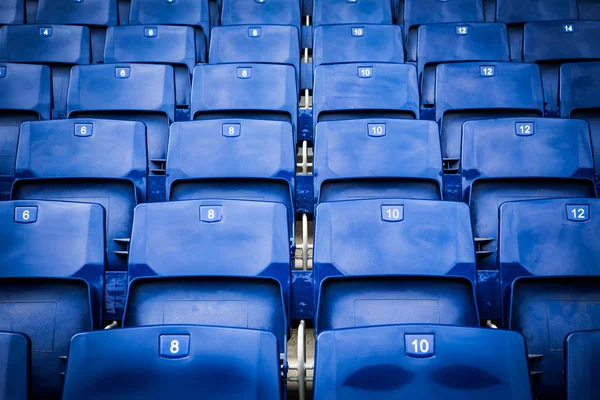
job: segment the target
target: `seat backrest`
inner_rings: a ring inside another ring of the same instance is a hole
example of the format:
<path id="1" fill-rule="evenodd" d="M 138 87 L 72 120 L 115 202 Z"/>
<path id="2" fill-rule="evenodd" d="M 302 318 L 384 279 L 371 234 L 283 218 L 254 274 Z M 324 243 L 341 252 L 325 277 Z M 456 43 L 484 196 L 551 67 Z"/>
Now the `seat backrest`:
<path id="1" fill-rule="evenodd" d="M 296 27 L 300 32 L 301 16 L 300 3 L 296 0 L 257 0 L 252 2 L 244 0 L 222 0 L 221 26 L 238 25 L 288 25 Z"/>
<path id="2" fill-rule="evenodd" d="M 435 94 L 435 77 L 437 64 L 444 63 L 474 61 L 510 61 L 510 51 L 506 26 L 502 24 L 490 23 L 451 23 L 445 24 L 421 25 L 418 30 L 417 62 L 418 74 L 421 85 L 421 104 L 433 106 Z M 445 3 L 435 0 L 439 4 L 451 4 L 452 2 Z M 447 45 L 451 42 L 452 46 Z"/>
<path id="3" fill-rule="evenodd" d="M 8 199 L 14 176 L 15 159 L 20 126 L 25 121 L 45 119 L 50 119 L 52 104 L 52 89 L 50 68 L 48 66 L 0 63 L 0 114 L 0 200 Z"/>
<path id="4" fill-rule="evenodd" d="M 595 197 L 593 163 L 588 125 L 584 121 L 541 118 L 507 118 L 494 120 L 466 121 L 463 127 L 462 174 L 463 200 L 467 201 L 471 207 L 475 238 L 483 240 L 479 263 L 491 269 L 496 269 L 496 243 L 498 220 L 498 209 L 504 201 L 564 197 Z"/>
<path id="5" fill-rule="evenodd" d="M 565 61 L 568 60 L 589 60 L 600 59 L 600 50 L 596 45 L 596 40 L 600 35 L 600 21 L 560 21 L 556 22 L 536 22 L 526 23 L 524 27 L 524 37 L 523 54 L 525 62 Z"/>
<path id="6" fill-rule="evenodd" d="M 507 312 L 512 293 L 511 286 L 514 281 L 523 277 L 580 276 L 596 276 L 600 275 L 596 267 L 600 262 L 600 256 L 595 238 L 600 230 L 600 220 L 596 219 L 596 212 L 600 212 L 600 200 L 589 198 L 577 199 L 552 199 L 506 202 L 500 208 L 498 242 L 498 264 L 500 269 L 502 297 Z"/>
<path id="7" fill-rule="evenodd" d="M 596 20 L 596 21 L 600 20 L 600 4 L 595 0 L 578 0 L 578 4 L 579 14 L 581 20 Z"/>
<path id="8" fill-rule="evenodd" d="M 146 178 L 147 164 L 145 132 L 143 123 L 134 122 L 81 119 L 26 123 L 22 125 L 16 160 L 16 181 L 13 187 L 12 199 L 42 199 L 100 203 L 107 211 L 107 243 L 109 270 L 126 270 L 127 243 L 130 233 L 134 206 L 146 197 Z"/>
<path id="9" fill-rule="evenodd" d="M 570 333 L 565 340 L 565 379 L 567 388 L 566 395 L 566 400 L 593 400 L 598 386 L 597 377 L 600 372 L 596 356 L 600 350 L 600 330 L 591 330 Z"/>
<path id="10" fill-rule="evenodd" d="M 466 63 L 442 64 L 436 68 L 435 99 L 435 116 L 441 128 L 443 158 L 458 164 L 448 169 L 458 170 L 460 159 L 461 129 L 464 121 L 505 116 L 514 116 L 525 115 L 530 117 L 543 115 L 544 103 L 539 67 L 534 64 L 499 62 L 470 62 Z"/>
<path id="11" fill-rule="evenodd" d="M 143 0 L 131 0 L 130 19 L 130 25 L 137 25 L 158 24 L 163 25 L 183 25 L 201 28 L 205 37 L 208 38 L 210 34 L 210 22 L 208 0 L 187 0 L 165 1 Z"/>
<path id="12" fill-rule="evenodd" d="M 419 118 L 419 95 L 416 70 L 415 66 L 403 64 L 371 63 L 353 64 L 322 65 L 315 68 L 314 77 L 313 108 L 313 121 L 314 125 L 321 121 L 339 119 L 353 119 L 377 116 L 383 118 Z"/>
<path id="13" fill-rule="evenodd" d="M 66 357 L 70 338 L 75 334 L 99 327 L 102 316 L 100 311 L 103 298 L 102 291 L 106 258 L 104 210 L 100 205 L 27 200 L 0 202 L 0 251 L 3 255 L 0 259 L 0 331 L 10 331 L 25 334 L 31 339 L 32 363 L 32 398 L 60 398 L 63 380 L 60 374 L 64 372 L 64 362 L 60 357 Z"/>
<path id="14" fill-rule="evenodd" d="M 392 25 L 357 24 L 355 25 L 331 25 L 319 26 L 314 29 L 313 62 L 313 67 L 325 64 L 353 63 L 362 62 L 391 63 L 404 63 L 404 46 L 401 26 Z"/>
<path id="15" fill-rule="evenodd" d="M 218 327 L 181 325 L 169 326 L 140 327 L 129 329 L 117 329 L 76 335 L 71 341 L 63 400 L 74 400 L 94 396 L 125 400 L 134 390 L 136 395 L 151 398 L 191 398 L 200 393 L 207 397 L 232 400 L 240 398 L 256 400 L 280 398 L 281 389 L 280 363 L 276 337 L 272 333 L 255 330 Z M 173 386 L 172 382 L 180 379 L 181 383 Z M 144 372 L 142 377 L 139 372 L 142 366 Z"/>
<path id="16" fill-rule="evenodd" d="M 0 25 L 11 24 L 25 24 L 25 0 L 5 0 L 0 5 Z"/>
<path id="17" fill-rule="evenodd" d="M 441 199 L 442 177 L 441 151 L 437 124 L 431 121 L 422 121 L 383 119 L 366 119 L 347 121 L 327 121 L 317 124 L 314 146 L 314 196 L 315 206 L 321 202 L 367 198 L 414 198 Z"/>
<path id="18" fill-rule="evenodd" d="M 202 65 L 195 67 L 192 89 L 191 114 L 192 119 L 217 119 L 225 117 L 256 119 L 282 120 L 291 122 L 295 138 L 298 109 L 298 92 L 294 67 L 287 65 L 246 63 L 242 64 Z"/>
<path id="19" fill-rule="evenodd" d="M 476 279 L 475 260 L 468 206 L 462 203 L 407 199 L 373 199 L 321 203 L 317 208 L 315 220 L 314 262 L 315 298 L 317 302 L 315 330 L 319 331 L 359 326 L 413 323 L 434 323 L 479 326 L 474 291 Z"/>
<path id="20" fill-rule="evenodd" d="M 392 17 L 391 2 L 387 0 L 314 0 L 313 9 L 313 26 L 344 24 L 392 24 Z"/>
<path id="21" fill-rule="evenodd" d="M 316 339 L 316 359 L 314 385 L 314 400 L 338 398 L 357 400 L 367 398 L 410 398 L 415 395 L 419 398 L 431 398 L 451 400 L 460 400 L 468 398 L 505 399 L 516 399 L 531 400 L 531 395 L 524 337 L 513 331 L 434 325 L 395 325 L 352 329 L 334 330 L 321 333 Z"/>
<path id="22" fill-rule="evenodd" d="M 410 61 L 416 61 L 417 50 L 418 46 L 417 31 L 419 26 L 449 23 L 457 24 L 484 22 L 484 6 L 482 0 L 454 0 L 450 1 L 428 0 L 403 0 L 404 5 L 400 5 L 403 9 L 403 19 L 404 33 L 407 38 L 407 59 Z M 454 36 L 452 41 L 457 40 Z M 446 46 L 452 48 L 457 46 Z"/>
<path id="23" fill-rule="evenodd" d="M 38 0 L 37 16 L 36 20 L 38 24 L 56 24 L 79 25 L 106 26 L 114 26 L 118 24 L 117 9 L 117 0 L 88 0 L 84 1 L 64 0 Z"/>
<path id="24" fill-rule="evenodd" d="M 297 83 L 299 88 L 300 64 L 300 42 L 298 29 L 292 26 L 262 25 L 247 25 L 243 26 L 226 26 L 216 27 L 212 29 L 209 57 L 209 64 L 246 63 L 260 63 L 283 64 L 294 66 Z M 260 5 L 260 3 L 254 2 L 252 4 Z"/>
<path id="25" fill-rule="evenodd" d="M 28 400 L 30 392 L 30 382 L 31 344 L 29 339 L 26 335 L 10 332 L 0 332 L 0 398 L 4 399 L 23 400 Z"/>
<path id="26" fill-rule="evenodd" d="M 178 122 L 171 125 L 167 163 L 167 200 L 216 199 L 248 200 L 278 202 L 284 204 L 288 210 L 291 228 L 294 219 L 295 177 L 296 162 L 292 129 L 289 123 L 277 121 L 239 120 L 230 119 L 183 122 Z"/>
<path id="27" fill-rule="evenodd" d="M 571 20 L 578 20 L 578 11 L 577 0 L 553 0 L 541 2 L 534 0 L 497 0 L 496 7 L 496 21 L 501 23 L 512 24 L 540 21 Z"/>
<path id="28" fill-rule="evenodd" d="M 560 69 L 560 109 L 562 118 L 572 118 L 573 111 L 589 109 L 600 109 L 600 79 L 598 72 L 600 68 L 600 60 L 593 62 L 571 63 L 563 64 Z"/>
<path id="29" fill-rule="evenodd" d="M 99 118 L 133 120 L 140 121 L 146 125 L 149 167 L 151 172 L 164 169 L 169 125 L 175 119 L 175 88 L 173 67 L 165 65 L 128 64 L 124 63 L 115 65 L 101 65 L 77 66 L 72 69 L 67 108 L 68 118 Z"/>
<path id="30" fill-rule="evenodd" d="M 276 334 L 285 349 L 285 309 L 289 309 L 290 283 L 290 244 L 286 206 L 281 204 L 265 202 L 226 200 L 200 200 L 145 204 L 136 207 L 130 250 L 128 274 L 131 283 L 124 322 L 125 326 L 134 326 L 181 323 L 266 329 Z M 235 243 L 236 251 L 231 251 L 231 243 Z M 149 279 L 143 277 L 159 277 Z"/>
<path id="31" fill-rule="evenodd" d="M 0 28 L 0 62 L 34 63 L 45 63 L 75 65 L 80 64 L 89 64 L 91 59 L 90 34 L 88 27 L 61 25 L 7 25 Z"/>

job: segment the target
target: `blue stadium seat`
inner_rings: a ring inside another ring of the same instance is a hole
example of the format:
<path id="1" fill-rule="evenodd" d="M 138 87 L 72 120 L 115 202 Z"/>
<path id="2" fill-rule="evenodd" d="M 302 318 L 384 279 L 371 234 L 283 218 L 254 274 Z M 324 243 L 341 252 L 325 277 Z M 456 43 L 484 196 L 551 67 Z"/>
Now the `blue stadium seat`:
<path id="1" fill-rule="evenodd" d="M 510 43 L 511 55 L 511 60 L 521 60 L 523 51 L 523 24 L 528 22 L 547 21 L 569 20 L 573 21 L 578 19 L 578 9 L 577 0 L 552 0 L 541 2 L 537 0 L 496 0 L 496 21 L 500 23 L 508 24 L 508 30 Z"/>
<path id="2" fill-rule="evenodd" d="M 510 53 L 506 26 L 502 24 L 484 23 L 453 23 L 451 24 L 443 24 L 423 25 L 419 27 L 418 32 L 417 61 L 418 75 L 421 86 L 421 105 L 425 107 L 433 107 L 435 99 L 435 72 L 438 64 L 443 63 L 474 61 L 510 61 Z M 440 2 L 436 0 L 437 4 L 452 4 Z"/>
<path id="3" fill-rule="evenodd" d="M 25 24 L 25 0 L 4 0 L 0 5 L 0 25 L 11 24 Z"/>
<path id="4" fill-rule="evenodd" d="M 404 63 L 404 49 L 402 33 L 402 28 L 396 25 L 374 25 L 362 24 L 360 25 L 335 25 L 319 26 L 314 29 L 313 62 L 313 67 L 325 64 L 353 63 L 362 62 L 393 63 Z"/>
<path id="5" fill-rule="evenodd" d="M 388 0 L 314 0 L 313 9 L 313 17 L 312 22 L 313 26 L 345 24 L 393 24 L 392 15 L 391 2 Z"/>
<path id="6" fill-rule="evenodd" d="M 123 324 L 127 327 L 170 324 L 212 325 L 264 330 L 274 333 L 279 340 L 280 354 L 285 352 L 290 289 L 290 247 L 286 207 L 281 204 L 255 201 L 220 200 L 202 200 L 143 204 L 136 208 L 130 249 L 129 270 L 130 289 Z"/>
<path id="7" fill-rule="evenodd" d="M 225 26 L 234 25 L 286 25 L 295 26 L 300 32 L 301 17 L 300 2 L 296 0 L 257 0 L 253 1 L 241 0 L 222 0 L 221 25 Z"/>
<path id="8" fill-rule="evenodd" d="M 194 120 L 218 119 L 227 118 L 285 121 L 291 123 L 295 139 L 296 135 L 298 112 L 298 91 L 294 68 L 288 65 L 281 65 L 247 63 L 239 64 L 203 65 L 195 67 L 192 88 L 192 96 L 191 115 Z M 227 96 L 222 95 L 227 92 Z"/>
<path id="9" fill-rule="evenodd" d="M 277 339 L 272 333 L 258 330 L 203 326 L 177 325 L 130 328 L 78 334 L 71 340 L 63 400 L 76 400 L 87 398 L 122 400 L 160 399 L 171 398 L 184 399 L 198 396 L 228 400 L 246 399 L 259 400 L 280 398 L 282 389 L 279 354 L 277 350 Z"/>
<path id="10" fill-rule="evenodd" d="M 475 257 L 468 206 L 462 203 L 407 199 L 376 199 L 324 202 L 317 207 L 315 220 L 314 263 L 315 298 L 317 302 L 315 329 L 319 332 L 327 330 L 376 325 L 419 323 L 471 326 L 480 326 L 475 301 Z"/>
<path id="11" fill-rule="evenodd" d="M 129 242 L 134 207 L 146 197 L 146 145 L 144 124 L 137 122 L 78 119 L 24 123 L 21 128 L 16 161 L 16 180 L 12 192 L 12 199 L 34 199 L 91 202 L 100 204 L 106 209 L 107 227 L 106 245 L 108 252 L 108 271 L 118 271 L 123 276 L 127 266 L 127 246 Z"/>
<path id="12" fill-rule="evenodd" d="M 291 230 L 294 221 L 295 177 L 296 160 L 294 139 L 290 124 L 282 121 L 264 121 L 236 119 L 176 122 L 171 126 L 167 161 L 167 200 L 220 199 L 267 201 L 281 203 L 287 206 Z"/>
<path id="13" fill-rule="evenodd" d="M 462 160 L 463 164 L 462 177 L 463 199 L 470 205 L 480 273 L 497 275 L 497 257 L 498 207 L 505 201 L 565 197 L 595 197 L 593 178 L 593 164 L 588 127 L 585 121 L 536 118 L 508 118 L 493 120 L 466 121 L 463 130 Z M 480 310 L 486 319 L 499 319 L 501 312 L 498 288 L 485 286 L 480 288 Z"/>
<path id="14" fill-rule="evenodd" d="M 515 399 L 530 400 L 531 396 L 524 339 L 519 333 L 501 330 L 437 325 L 391 325 L 326 331 L 318 335 L 316 342 L 314 400 L 340 398 L 351 400 L 374 400 L 410 398 L 459 400 L 484 398 L 492 400 Z"/>
<path id="15" fill-rule="evenodd" d="M 181 108 L 189 108 L 191 85 L 191 76 L 196 63 L 196 55 L 194 31 L 191 27 L 175 26 L 158 26 L 150 28 L 143 26 L 121 26 L 108 28 L 107 33 L 104 57 L 104 63 L 136 63 L 169 64 L 174 68 L 175 80 L 176 105 Z"/>
<path id="16" fill-rule="evenodd" d="M 454 24 L 459 23 L 469 23 L 484 22 L 484 8 L 482 0 L 454 0 L 450 1 L 430 0 L 400 0 L 398 20 L 398 23 L 403 25 L 407 39 L 407 57 L 409 61 L 416 61 L 417 49 L 417 31 L 420 26 L 450 23 Z M 452 41 L 457 40 L 454 36 Z M 447 47 L 454 47 L 454 45 Z"/>
<path id="17" fill-rule="evenodd" d="M 419 119 L 419 96 L 416 69 L 413 65 L 380 63 L 362 63 L 354 64 L 322 65 L 315 68 L 314 77 L 313 108 L 313 123 L 316 128 L 317 122 L 343 119 L 384 118 L 400 118 Z"/>
<path id="18" fill-rule="evenodd" d="M 167 1 L 145 0 L 131 0 L 130 17 L 130 25 L 143 25 L 147 28 L 158 28 L 158 25 L 180 25 L 193 27 L 195 30 L 196 61 L 200 63 L 206 61 L 206 56 L 210 34 L 210 21 L 208 0 L 185 0 Z"/>
<path id="19" fill-rule="evenodd" d="M 0 332 L 0 399 L 5 400 L 28 400 L 30 392 L 30 360 L 31 344 L 28 337 L 21 334 L 10 332 Z"/>
<path id="20" fill-rule="evenodd" d="M 564 393 L 563 356 L 564 342 L 570 332 L 600 328 L 600 314 L 597 305 L 600 300 L 600 274 L 596 266 L 600 261 L 597 239 L 600 227 L 596 212 L 600 213 L 600 199 L 571 198 L 547 200 L 507 202 L 500 207 L 499 252 L 499 264 L 504 297 L 510 329 L 519 331 L 526 337 L 531 369 L 534 377 L 533 388 L 537 398 L 553 398 Z"/>
<path id="21" fill-rule="evenodd" d="M 441 199 L 442 181 L 442 168 L 439 135 L 437 124 L 431 121 L 420 121 L 385 119 L 365 119 L 361 120 L 319 122 L 317 126 L 314 145 L 314 199 L 315 205 L 325 201 L 348 200 L 362 198 L 410 198 Z"/>
<path id="22" fill-rule="evenodd" d="M 563 118 L 573 118 L 586 120 L 589 124 L 591 134 L 595 165 L 600 166 L 600 62 L 586 62 L 584 63 L 571 63 L 563 64 L 560 69 L 560 116 Z M 596 175 L 600 175 L 600 168 L 597 168 Z"/>
<path id="23" fill-rule="evenodd" d="M 579 16 L 580 20 L 596 20 L 596 21 L 600 20 L 600 3 L 596 0 L 578 0 Z"/>
<path id="24" fill-rule="evenodd" d="M 90 64 L 91 58 L 90 30 L 86 27 L 62 25 L 8 25 L 0 28 L 0 62 L 43 64 L 50 64 L 52 69 L 53 97 L 53 118 L 64 118 L 66 114 L 66 108 L 71 66 L 76 65 Z"/>
<path id="25" fill-rule="evenodd" d="M 172 66 L 135 64 L 110 65 L 77 66 L 72 69 L 67 112 L 69 118 L 98 118 L 118 120 L 135 120 L 145 123 L 147 132 L 148 164 L 150 176 L 164 175 L 169 124 L 174 121 L 175 107 L 175 95 L 174 72 Z M 159 183 L 164 186 L 164 180 Z"/>
<path id="26" fill-rule="evenodd" d="M 597 45 L 597 39 L 600 35 L 600 21 L 561 21 L 557 22 L 538 22 L 524 24 L 524 35 L 523 54 L 525 62 L 534 62 L 539 64 L 541 69 L 546 107 L 546 114 L 552 116 L 558 116 L 559 69 L 561 63 L 571 60 L 579 61 L 594 60 L 600 60 L 600 49 Z"/>
<path id="27" fill-rule="evenodd" d="M 0 113 L 0 200 L 8 199 L 12 183 L 14 179 L 14 165 L 20 126 L 23 122 L 51 118 L 51 80 L 50 67 L 44 66 L 0 63 Z"/>
<path id="28" fill-rule="evenodd" d="M 92 59 L 94 63 L 101 62 L 102 60 L 106 30 L 106 26 L 113 26 L 117 25 L 118 21 L 117 0 L 87 0 L 83 1 L 67 0 L 38 0 L 37 14 L 35 23 L 43 25 L 48 24 L 79 25 L 85 25 L 90 27 L 92 51 Z"/>
<path id="29" fill-rule="evenodd" d="M 297 28 L 289 26 L 255 25 L 247 25 L 243 26 L 228 26 L 216 27 L 212 29 L 209 56 L 209 64 L 243 63 L 267 63 L 292 65 L 295 69 L 297 84 L 299 88 L 300 64 L 300 45 L 299 32 Z M 253 2 L 252 4 L 261 4 Z"/>
<path id="30" fill-rule="evenodd" d="M 32 363 L 32 398 L 60 399 L 63 378 L 59 375 L 64 371 L 64 359 L 67 355 L 69 340 L 75 333 L 88 331 L 100 325 L 103 278 L 106 260 L 104 210 L 100 205 L 76 203 L 26 200 L 0 202 L 0 254 L 0 331 L 9 331 L 25 334 L 31 339 Z"/>
<path id="31" fill-rule="evenodd" d="M 600 376 L 600 364 L 597 356 L 600 350 L 600 330 L 593 330 L 589 331 L 582 331 L 570 333 L 567 337 L 565 343 L 565 373 L 567 389 L 566 400 L 594 400 L 598 391 L 598 376 Z"/>
<path id="32" fill-rule="evenodd" d="M 543 115 L 543 93 L 539 69 L 538 65 L 495 62 L 473 62 L 471 63 L 441 64 L 436 69 L 435 106 L 435 115 L 441 130 L 442 151 L 445 171 L 452 174 L 460 170 L 461 129 L 465 121 L 512 116 L 534 117 Z"/>

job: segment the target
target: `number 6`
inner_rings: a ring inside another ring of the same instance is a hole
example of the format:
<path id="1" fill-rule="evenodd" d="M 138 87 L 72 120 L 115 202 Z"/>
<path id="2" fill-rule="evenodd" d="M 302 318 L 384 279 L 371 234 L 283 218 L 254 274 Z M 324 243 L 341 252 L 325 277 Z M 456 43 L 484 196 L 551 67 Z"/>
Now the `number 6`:
<path id="1" fill-rule="evenodd" d="M 27 221 L 30 217 L 30 212 L 29 210 L 25 210 L 22 215 L 23 220 Z"/>

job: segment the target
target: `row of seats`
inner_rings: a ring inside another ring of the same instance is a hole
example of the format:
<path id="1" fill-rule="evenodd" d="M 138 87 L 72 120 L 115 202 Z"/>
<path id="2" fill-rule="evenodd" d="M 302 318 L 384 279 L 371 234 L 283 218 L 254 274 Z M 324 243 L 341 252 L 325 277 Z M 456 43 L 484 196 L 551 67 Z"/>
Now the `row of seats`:
<path id="1" fill-rule="evenodd" d="M 122 329 L 95 332 L 101 319 L 102 280 L 107 261 L 104 237 L 107 227 L 103 205 L 42 200 L 19 200 L 0 203 L 2 292 L 0 330 L 18 333 L 0 337 L 23 366 L 31 354 L 33 398 L 60 398 L 66 358 L 65 400 L 93 396 L 101 398 L 159 393 L 183 396 L 194 391 L 227 398 L 279 398 L 282 391 L 280 372 L 286 351 L 291 276 L 287 208 L 275 202 L 214 199 L 138 205 L 135 210 L 128 266 L 129 290 Z M 480 328 L 475 283 L 477 273 L 469 206 L 461 203 L 401 198 L 325 201 L 317 207 L 314 260 L 317 346 L 316 350 L 315 397 L 388 398 L 429 388 L 429 396 L 513 398 L 531 398 L 525 348 L 530 356 L 534 392 L 546 399 L 563 392 L 563 348 L 567 338 L 567 362 L 584 351 L 586 341 L 598 342 L 582 330 L 597 329 L 598 274 L 594 266 L 600 261 L 594 241 L 599 228 L 594 212 L 600 212 L 600 200 L 589 198 L 525 200 L 521 197 L 504 203 L 499 209 L 498 258 L 506 327 L 523 335 L 512 332 Z M 11 369 L 0 376 L 16 375 L 15 384 L 28 375 Z M 587 377 L 575 373 L 572 378 L 578 388 Z M 171 378 L 184 376 L 182 385 L 169 385 Z M 566 371 L 582 369 L 582 358 Z"/>

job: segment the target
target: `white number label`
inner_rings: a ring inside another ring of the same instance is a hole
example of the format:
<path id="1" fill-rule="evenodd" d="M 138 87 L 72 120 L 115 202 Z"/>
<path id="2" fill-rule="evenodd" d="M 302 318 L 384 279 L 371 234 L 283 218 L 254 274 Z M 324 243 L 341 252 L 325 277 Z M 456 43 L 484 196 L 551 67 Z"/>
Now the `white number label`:
<path id="1" fill-rule="evenodd" d="M 170 346 L 170 352 L 173 354 L 177 354 L 179 351 L 179 341 L 177 340 L 172 340 Z"/>
<path id="2" fill-rule="evenodd" d="M 456 29 L 456 33 L 459 35 L 467 35 L 468 33 L 468 27 L 466 26 L 457 26 Z"/>
<path id="3" fill-rule="evenodd" d="M 404 217 L 404 205 L 381 205 L 381 217 L 383 221 L 390 222 L 394 222 L 403 221 Z"/>
<path id="4" fill-rule="evenodd" d="M 353 27 L 351 31 L 352 35 L 352 36 L 356 37 L 360 37 L 364 36 L 364 28 L 360 27 Z"/>
<path id="5" fill-rule="evenodd" d="M 432 334 L 406 334 L 405 337 L 405 351 L 407 356 L 414 357 L 422 357 L 420 358 L 435 356 L 435 336 Z"/>
<path id="6" fill-rule="evenodd" d="M 378 137 L 385 136 L 386 134 L 386 124 L 382 123 L 378 123 L 380 124 L 368 124 L 368 135 L 374 137 Z"/>
<path id="7" fill-rule="evenodd" d="M 370 78 L 373 74 L 373 67 L 358 67 L 358 76 L 362 78 Z"/>
<path id="8" fill-rule="evenodd" d="M 20 223 L 33 223 L 37 221 L 37 217 L 38 211 L 37 207 L 15 207 L 15 212 L 14 216 L 15 218 L 15 222 Z"/>
<path id="9" fill-rule="evenodd" d="M 29 210 L 25 210 L 22 215 L 22 219 L 25 221 L 28 221 L 30 217 L 30 212 Z"/>
<path id="10" fill-rule="evenodd" d="M 567 219 L 573 221 L 588 221 L 590 218 L 589 205 L 567 205 Z"/>
<path id="11" fill-rule="evenodd" d="M 241 68 L 237 68 L 237 77 L 240 79 L 248 79 L 252 77 L 252 68 L 248 67 L 239 67 Z"/>
<path id="12" fill-rule="evenodd" d="M 495 76 L 495 67 L 493 66 L 481 66 L 480 69 L 480 75 L 486 77 L 491 77 Z"/>
<path id="13" fill-rule="evenodd" d="M 520 136 L 529 136 L 534 134 L 534 123 L 516 123 L 516 134 Z"/>
<path id="14" fill-rule="evenodd" d="M 574 24 L 563 24 L 562 27 L 562 31 L 565 33 L 571 33 L 575 32 L 575 28 Z"/>
<path id="15" fill-rule="evenodd" d="M 201 221 L 211 223 L 217 222 L 221 221 L 222 217 L 223 207 L 221 206 L 200 206 L 200 213 Z"/>

